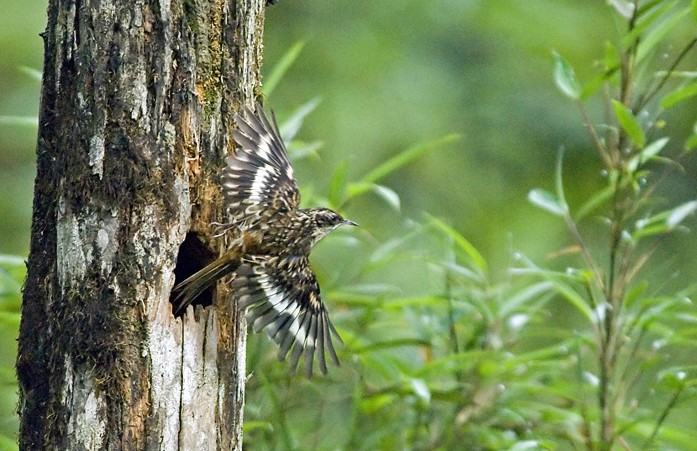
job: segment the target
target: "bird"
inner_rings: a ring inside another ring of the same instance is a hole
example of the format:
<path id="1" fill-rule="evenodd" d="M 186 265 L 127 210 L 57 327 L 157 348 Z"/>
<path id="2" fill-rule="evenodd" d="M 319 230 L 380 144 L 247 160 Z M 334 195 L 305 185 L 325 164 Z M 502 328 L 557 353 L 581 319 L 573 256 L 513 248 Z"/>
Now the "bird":
<path id="1" fill-rule="evenodd" d="M 256 114 L 245 106 L 243 114 L 237 114 L 233 138 L 239 146 L 235 154 L 227 157 L 221 180 L 222 193 L 230 218 L 228 223 L 214 223 L 218 235 L 231 233 L 234 238 L 224 254 L 173 288 L 173 312 L 179 317 L 198 295 L 222 278 L 231 275 L 230 288 L 239 308 L 246 312 L 246 318 L 256 333 L 263 329 L 279 345 L 278 358 L 283 361 L 290 353 L 290 369 L 296 371 L 300 357 L 304 354 L 304 365 L 308 377 L 312 377 L 315 356 L 322 374 L 327 375 L 326 352 L 338 367 L 339 363 L 332 337 L 343 343 L 329 316 L 321 297 L 319 284 L 309 262 L 309 255 L 314 245 L 330 232 L 343 225 L 358 225 L 328 208 L 300 208 L 300 194 L 293 170 L 274 115 L 273 122 L 268 119 L 261 104 L 256 104 Z"/>

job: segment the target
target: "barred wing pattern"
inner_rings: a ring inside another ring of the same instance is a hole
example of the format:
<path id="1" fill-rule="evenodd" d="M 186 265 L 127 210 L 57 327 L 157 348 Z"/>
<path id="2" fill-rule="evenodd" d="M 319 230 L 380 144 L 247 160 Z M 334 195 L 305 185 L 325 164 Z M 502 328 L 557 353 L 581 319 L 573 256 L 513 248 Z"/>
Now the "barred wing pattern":
<path id="1" fill-rule="evenodd" d="M 328 317 L 326 309 L 321 301 L 319 287 L 306 256 L 287 257 L 267 256 L 250 256 L 244 259 L 233 282 L 233 288 L 239 297 L 239 307 L 248 309 L 247 317 L 256 332 L 265 328 L 270 336 L 279 346 L 278 357 L 282 361 L 290 351 L 290 365 L 292 370 L 296 369 L 301 356 L 305 354 L 305 369 L 308 376 L 312 376 L 314 355 L 316 350 L 319 367 L 323 375 L 327 373 L 325 350 L 334 362 L 339 364 L 332 340 L 333 334 L 340 343 L 341 339 Z"/>
<path id="2" fill-rule="evenodd" d="M 275 120 L 271 123 L 265 114 L 261 105 L 257 105 L 258 116 L 249 109 L 245 109 L 245 117 L 238 115 L 236 119 L 237 129 L 233 131 L 233 137 L 241 147 L 234 156 L 227 158 L 227 165 L 223 172 L 222 179 L 223 194 L 235 223 L 246 228 L 251 228 L 264 219 L 279 214 L 297 209 L 299 205 L 300 197 L 298 186 Z"/>

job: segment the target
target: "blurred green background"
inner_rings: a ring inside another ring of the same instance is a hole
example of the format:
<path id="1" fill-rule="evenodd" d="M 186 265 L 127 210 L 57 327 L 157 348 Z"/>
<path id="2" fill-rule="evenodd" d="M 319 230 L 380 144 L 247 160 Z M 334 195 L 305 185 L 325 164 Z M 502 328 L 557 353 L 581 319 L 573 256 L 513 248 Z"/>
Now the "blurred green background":
<path id="1" fill-rule="evenodd" d="M 335 173 L 345 163 L 347 180 L 356 180 L 382 162 L 412 146 L 457 132 L 461 139 L 439 147 L 381 181 L 399 195 L 402 209 L 396 211 L 377 195 L 364 196 L 346 205 L 346 215 L 361 224 L 361 232 L 379 244 L 405 233 L 409 220 L 422 221 L 425 213 L 439 217 L 467 238 L 489 261 L 495 279 L 503 277 L 515 251 L 547 266 L 560 265 L 550 255 L 572 242 L 560 221 L 526 202 L 527 193 L 536 186 L 553 190 L 557 150 L 566 148 L 564 167 L 567 193 L 572 209 L 605 184 L 600 164 L 574 105 L 556 90 L 552 77 L 552 50 L 556 50 L 572 63 L 581 81 L 587 81 L 600 70 L 594 62 L 603 56 L 606 41 L 616 41 L 620 27 L 604 0 L 404 0 L 388 2 L 369 0 L 281 0 L 267 9 L 264 68 L 266 74 L 294 44 L 305 43 L 302 51 L 267 101 L 282 122 L 301 105 L 318 98 L 318 107 L 306 118 L 298 138 L 308 142 L 320 140 L 324 143 L 316 155 L 294 162 L 305 200 L 319 198 L 328 191 Z M 42 70 L 42 41 L 38 35 L 45 26 L 45 2 L 0 0 L 0 211 L 0 254 L 28 255 L 36 126 L 40 84 L 26 68 Z M 697 241 L 691 233 L 677 233 L 666 238 L 648 278 L 662 281 L 662 288 L 682 287 L 693 283 L 697 267 Z M 671 171 L 658 186 L 663 208 L 697 198 L 697 166 L 694 156 L 682 161 L 685 171 Z M 334 273 L 351 273 L 357 258 L 338 246 L 347 233 L 322 243 L 313 259 L 321 280 L 332 291 Z M 697 117 L 697 102 L 689 101 L 669 113 L 665 132 L 673 137 L 669 154 L 678 154 Z M 404 283 L 405 295 L 426 293 L 434 287 L 422 265 L 399 266 L 400 274 L 390 274 L 391 282 Z M 657 68 L 670 62 L 694 28 L 680 28 L 661 48 Z M 251 395 L 249 420 L 261 418 L 265 400 Z M 603 122 L 601 104 L 591 101 L 588 108 L 596 123 Z M 252 366 L 260 342 L 250 341 Z M 3 362 L 10 366 L 15 356 L 6 352 Z M 346 397 L 345 387 L 330 396 Z M 601 235 L 593 245 L 606 246 Z"/>
<path id="2" fill-rule="evenodd" d="M 457 0 L 444 1 L 404 0 L 387 4 L 365 0 L 337 2 L 283 0 L 268 9 L 265 43 L 265 70 L 271 67 L 298 41 L 306 43 L 302 52 L 268 101 L 281 120 L 304 102 L 319 97 L 320 104 L 305 122 L 300 139 L 324 141 L 318 157 L 296 162 L 301 184 L 323 193 L 335 169 L 343 159 L 348 161 L 348 179 L 359 177 L 390 156 L 413 145 L 456 132 L 462 136 L 458 142 L 441 147 L 383 182 L 400 194 L 403 216 L 416 218 L 425 211 L 448 220 L 498 267 L 506 263 L 513 248 L 539 258 L 567 240 L 559 222 L 525 202 L 527 191 L 536 186 L 552 187 L 556 152 L 561 145 L 567 149 L 565 169 L 572 206 L 601 184 L 600 167 L 574 106 L 555 90 L 551 76 L 551 51 L 556 50 L 573 63 L 581 80 L 589 80 L 598 68 L 588 63 L 601 58 L 605 41 L 614 39 L 618 26 L 604 1 L 554 0 L 509 1 Z M 42 44 L 39 34 L 45 26 L 45 3 L 0 0 L 0 117 L 0 189 L 0 253 L 28 254 L 36 128 L 31 120 L 38 112 L 40 83 L 23 68 L 42 69 Z M 377 198 L 356 207 L 359 222 L 380 238 L 388 237 L 402 218 Z M 665 184 L 666 194 L 679 200 L 696 198 L 694 161 L 686 161 L 687 174 Z M 685 137 L 693 124 L 695 106 L 693 101 L 670 116 L 668 132 Z M 679 261 L 694 267 L 692 239 L 675 247 Z M 668 43 L 665 49 L 667 60 L 676 49 Z M 27 117 L 27 121 L 5 118 L 8 116 Z"/>

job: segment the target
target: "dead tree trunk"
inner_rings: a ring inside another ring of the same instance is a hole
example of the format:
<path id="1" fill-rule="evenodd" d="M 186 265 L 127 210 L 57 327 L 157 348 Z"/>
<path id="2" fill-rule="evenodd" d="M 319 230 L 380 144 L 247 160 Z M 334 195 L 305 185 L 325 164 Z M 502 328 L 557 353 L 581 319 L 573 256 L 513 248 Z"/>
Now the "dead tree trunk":
<path id="1" fill-rule="evenodd" d="M 49 0 L 45 53 L 31 244 L 23 302 L 17 368 L 20 385 L 21 449 L 160 449 L 165 450 L 240 449 L 244 387 L 245 326 L 219 291 L 214 307 L 189 311 L 183 319 L 173 318 L 169 298 L 176 273 L 183 276 L 195 270 L 226 244 L 211 239 L 209 222 L 224 220 L 217 179 L 226 154 L 232 152 L 233 113 L 244 103 L 252 106 L 259 84 L 263 14 L 263 0 L 167 0 L 109 1 Z"/>

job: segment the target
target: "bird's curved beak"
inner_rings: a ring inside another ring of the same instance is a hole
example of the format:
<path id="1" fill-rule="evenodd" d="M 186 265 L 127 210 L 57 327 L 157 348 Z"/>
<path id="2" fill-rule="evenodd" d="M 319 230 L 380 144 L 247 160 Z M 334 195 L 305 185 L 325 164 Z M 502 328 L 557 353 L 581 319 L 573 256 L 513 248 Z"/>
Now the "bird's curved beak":
<path id="1" fill-rule="evenodd" d="M 342 221 L 342 225 L 346 224 L 344 225 L 358 226 L 358 223 L 355 222 L 351 220 L 345 219 Z"/>

